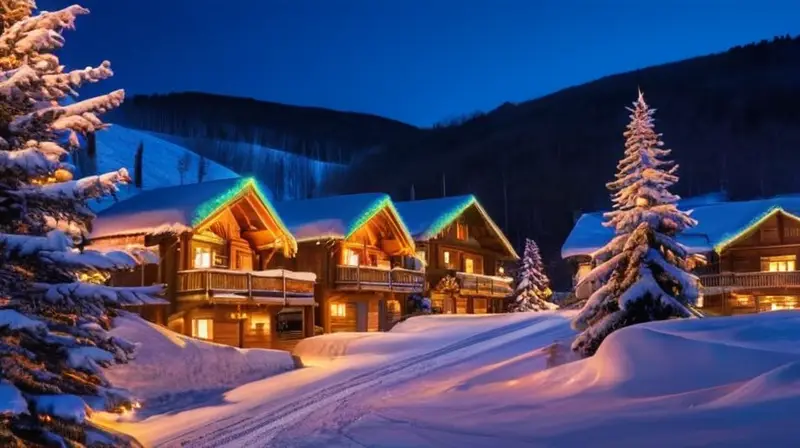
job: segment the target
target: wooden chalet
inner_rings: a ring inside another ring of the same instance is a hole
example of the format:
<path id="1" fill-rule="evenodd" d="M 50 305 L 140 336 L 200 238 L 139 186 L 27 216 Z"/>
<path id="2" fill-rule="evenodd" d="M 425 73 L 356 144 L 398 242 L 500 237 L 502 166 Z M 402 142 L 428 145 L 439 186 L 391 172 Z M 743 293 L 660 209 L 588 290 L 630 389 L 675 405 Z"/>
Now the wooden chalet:
<path id="1" fill-rule="evenodd" d="M 362 331 L 378 331 L 388 329 L 403 314 L 407 296 L 415 292 L 423 292 L 424 272 L 402 268 L 404 258 L 415 254 L 414 242 L 388 196 L 369 193 L 275 203 L 276 209 L 297 241 L 299 254 L 293 258 L 275 256 L 269 263 L 269 267 L 314 272 L 317 276 L 315 297 L 318 304 L 317 321 L 325 332 Z"/>
<path id="2" fill-rule="evenodd" d="M 112 278 L 112 284 L 131 286 L 165 283 L 169 305 L 167 310 L 141 309 L 144 317 L 182 334 L 238 347 L 289 348 L 301 338 L 314 335 L 313 313 L 315 274 L 266 268 L 274 257 L 289 259 L 297 255 L 297 243 L 255 181 L 251 179 L 226 179 L 146 191 L 118 203 L 99 213 L 90 236 L 92 247 L 119 247 L 134 244 L 152 248 L 159 256 L 159 262 Z"/>
<path id="3" fill-rule="evenodd" d="M 502 262 L 520 259 L 504 234 L 473 195 L 396 203 L 397 209 L 413 235 L 417 246 L 416 258 L 424 263 L 427 282 L 426 293 L 430 295 L 433 307 L 445 313 L 463 313 L 476 314 L 505 312 L 504 299 L 511 294 L 511 278 L 504 275 Z"/>
<path id="4" fill-rule="evenodd" d="M 708 315 L 730 315 L 800 308 L 800 274 L 797 263 L 800 252 L 800 195 L 750 201 L 709 203 L 691 207 L 693 216 L 699 224 L 677 238 L 691 252 L 705 255 L 709 263 L 696 271 L 703 288 L 703 299 L 699 307 Z M 576 282 L 592 268 L 591 254 L 612 238 L 612 231 L 602 226 L 602 214 L 585 214 L 578 220 L 562 249 L 562 256 L 577 262 Z M 579 297 L 586 298 L 599 285 L 584 285 L 581 291 L 575 291 Z"/>

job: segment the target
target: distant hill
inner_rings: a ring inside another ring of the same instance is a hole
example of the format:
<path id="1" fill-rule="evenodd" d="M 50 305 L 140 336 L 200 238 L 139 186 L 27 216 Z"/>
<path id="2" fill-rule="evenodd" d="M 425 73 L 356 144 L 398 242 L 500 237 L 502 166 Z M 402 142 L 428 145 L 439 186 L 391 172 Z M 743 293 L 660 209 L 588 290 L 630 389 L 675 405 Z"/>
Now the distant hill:
<path id="1" fill-rule="evenodd" d="M 724 189 L 733 200 L 800 191 L 800 176 L 795 175 L 800 156 L 800 40 L 786 37 L 730 49 L 726 52 L 611 76 L 519 104 L 506 104 L 489 113 L 478 115 L 455 125 L 417 133 L 412 140 L 399 141 L 357 163 L 329 188 L 341 192 L 384 190 L 400 200 L 408 199 L 412 184 L 418 198 L 441 196 L 444 182 L 447 195 L 474 192 L 519 247 L 526 236 L 537 238 L 561 288 L 567 288 L 570 272 L 560 260 L 559 249 L 579 212 L 609 208 L 610 204 L 604 184 L 614 177 L 615 167 L 623 151 L 623 131 L 628 119 L 626 108 L 636 99 L 637 88 L 641 87 L 649 104 L 656 108 L 656 126 L 680 166 L 677 192 L 685 197 Z"/>
<path id="2" fill-rule="evenodd" d="M 261 146 L 298 154 L 321 161 L 340 163 L 348 163 L 367 152 L 380 149 L 389 142 L 402 142 L 417 136 L 421 131 L 414 126 L 378 116 L 361 113 L 336 111 L 322 108 L 294 106 L 259 100 L 202 93 L 188 92 L 159 95 L 140 95 L 127 99 L 120 108 L 109 113 L 108 120 L 135 128 L 189 138 L 199 138 L 220 141 L 255 143 Z"/>

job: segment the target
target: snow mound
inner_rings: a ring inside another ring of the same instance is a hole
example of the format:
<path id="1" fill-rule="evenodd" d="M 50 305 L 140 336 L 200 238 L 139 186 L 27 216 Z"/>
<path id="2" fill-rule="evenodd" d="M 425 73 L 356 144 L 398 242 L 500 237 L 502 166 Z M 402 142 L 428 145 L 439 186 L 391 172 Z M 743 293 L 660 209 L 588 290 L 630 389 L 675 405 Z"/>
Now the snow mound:
<path id="1" fill-rule="evenodd" d="M 140 345 L 135 360 L 128 364 L 113 366 L 106 374 L 114 385 L 128 389 L 145 402 L 145 407 L 152 410 L 168 403 L 173 407 L 179 399 L 197 401 L 207 396 L 293 369 L 294 363 L 290 354 L 284 351 L 260 349 L 243 349 L 202 341 L 178 334 L 144 320 L 135 315 L 127 314 L 116 319 L 112 334 Z"/>

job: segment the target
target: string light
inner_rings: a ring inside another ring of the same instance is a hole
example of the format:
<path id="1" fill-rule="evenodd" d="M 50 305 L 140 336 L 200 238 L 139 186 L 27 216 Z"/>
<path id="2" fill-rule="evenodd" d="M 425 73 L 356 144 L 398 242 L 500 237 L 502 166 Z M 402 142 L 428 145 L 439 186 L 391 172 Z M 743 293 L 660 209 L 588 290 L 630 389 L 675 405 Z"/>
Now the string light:
<path id="1" fill-rule="evenodd" d="M 345 240 L 349 238 L 364 225 L 368 222 L 385 208 L 388 208 L 393 215 L 397 217 L 397 221 L 401 230 L 402 235 L 406 240 L 409 246 L 411 246 L 411 251 L 414 252 L 414 241 L 401 216 L 394 206 L 388 195 L 382 195 L 365 208 L 364 212 L 351 223 L 345 236 Z"/>
<path id="2" fill-rule="evenodd" d="M 287 245 L 292 255 L 296 253 L 298 244 L 260 187 L 258 183 L 253 177 L 243 179 L 230 189 L 212 199 L 205 202 L 199 205 L 192 220 L 192 227 L 197 227 L 209 218 L 228 206 L 250 187 L 253 190 L 275 221 L 282 233 L 287 236 Z"/>
<path id="3" fill-rule="evenodd" d="M 724 237 L 721 242 L 714 246 L 714 250 L 719 254 L 734 242 L 745 235 L 750 232 L 755 228 L 762 224 L 776 214 L 781 213 L 788 217 L 800 222 L 800 216 L 798 216 L 788 212 L 781 207 L 776 205 L 771 207 L 763 214 L 757 217 L 748 224 L 742 229 L 727 237 Z"/>

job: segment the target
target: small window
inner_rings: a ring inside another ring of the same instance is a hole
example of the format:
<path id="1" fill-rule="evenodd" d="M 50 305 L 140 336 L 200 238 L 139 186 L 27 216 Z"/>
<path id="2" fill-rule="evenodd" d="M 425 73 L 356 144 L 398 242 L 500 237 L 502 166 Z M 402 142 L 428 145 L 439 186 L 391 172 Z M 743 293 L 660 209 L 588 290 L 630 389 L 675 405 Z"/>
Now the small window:
<path id="1" fill-rule="evenodd" d="M 349 248 L 345 248 L 344 253 L 344 257 L 343 264 L 350 266 L 358 266 L 360 261 L 359 253 L 354 250 Z"/>
<path id="2" fill-rule="evenodd" d="M 456 238 L 459 240 L 466 240 L 467 238 L 467 225 L 461 222 L 457 222 L 456 225 Z"/>
<path id="3" fill-rule="evenodd" d="M 444 251 L 443 255 L 444 263 L 447 265 L 451 264 L 450 263 L 450 252 L 448 251 Z"/>
<path id="4" fill-rule="evenodd" d="M 332 303 L 330 306 L 330 312 L 332 317 L 346 317 L 346 304 L 342 303 Z"/>
<path id="5" fill-rule="evenodd" d="M 465 258 L 464 261 L 465 267 L 464 265 L 464 270 L 465 272 L 470 274 L 474 273 L 474 260 L 470 258 Z"/>
<path id="6" fill-rule="evenodd" d="M 196 338 L 209 340 L 213 339 L 213 319 L 192 319 L 192 336 Z"/>
<path id="7" fill-rule="evenodd" d="M 762 257 L 761 260 L 761 270 L 767 272 L 776 272 L 795 271 L 796 263 L 796 255 L 788 255 L 786 256 Z"/>
<path id="8" fill-rule="evenodd" d="M 210 268 L 212 260 L 212 252 L 210 248 L 204 247 L 195 247 L 194 260 L 194 268 Z"/>

